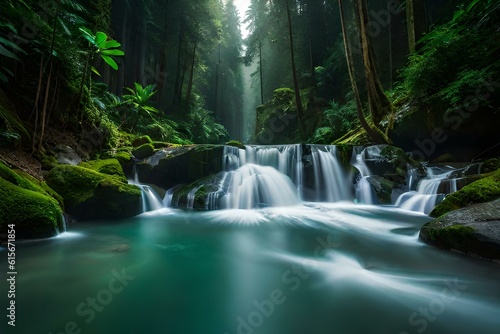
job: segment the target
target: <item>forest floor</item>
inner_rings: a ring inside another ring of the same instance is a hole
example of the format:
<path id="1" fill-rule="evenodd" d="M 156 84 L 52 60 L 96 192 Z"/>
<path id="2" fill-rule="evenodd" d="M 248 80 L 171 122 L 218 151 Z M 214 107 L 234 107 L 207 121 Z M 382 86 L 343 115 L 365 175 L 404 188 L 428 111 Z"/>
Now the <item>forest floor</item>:
<path id="1" fill-rule="evenodd" d="M 16 168 L 40 180 L 43 180 L 43 173 L 41 161 L 37 160 L 32 152 L 31 154 L 31 149 L 25 147 L 25 146 L 20 145 L 15 147 L 4 148 L 0 147 L 0 159 L 8 164 L 12 167 Z M 63 145 L 71 147 L 78 147 L 78 142 L 76 134 L 70 132 L 66 132 L 52 128 L 46 128 L 45 140 L 46 146 L 55 147 L 59 145 Z M 46 150 L 43 147 L 42 152 Z"/>

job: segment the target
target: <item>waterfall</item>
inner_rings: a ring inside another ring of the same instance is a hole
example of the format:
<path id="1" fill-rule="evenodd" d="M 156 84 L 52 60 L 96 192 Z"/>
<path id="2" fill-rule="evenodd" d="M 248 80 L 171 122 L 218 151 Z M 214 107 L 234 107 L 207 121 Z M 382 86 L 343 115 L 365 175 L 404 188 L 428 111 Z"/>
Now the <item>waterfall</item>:
<path id="1" fill-rule="evenodd" d="M 315 201 L 338 202 L 336 201 L 346 200 L 350 198 L 348 191 L 352 186 L 338 159 L 337 150 L 336 146 L 315 145 L 311 145 L 311 152 L 314 171 Z"/>
<path id="2" fill-rule="evenodd" d="M 134 185 L 138 187 L 141 191 L 141 203 L 142 213 L 150 211 L 158 210 L 164 207 L 163 201 L 159 195 L 157 194 L 155 190 L 148 185 L 142 184 L 139 182 L 139 178 L 137 170 L 135 164 L 133 169 L 134 177 L 132 180 L 128 180 L 129 183 Z"/>
<path id="3" fill-rule="evenodd" d="M 450 186 L 446 194 L 452 193 L 457 191 L 456 178 L 452 179 L 449 179 L 450 175 L 456 170 L 454 169 L 448 168 L 444 170 L 440 168 L 431 167 L 427 167 L 427 177 L 421 180 L 417 187 L 417 191 L 411 191 L 401 194 L 394 205 L 396 206 L 411 211 L 421 212 L 428 215 L 433 209 L 437 203 L 443 199 L 445 194 L 440 192 L 441 185 L 447 182 Z"/>
<path id="4" fill-rule="evenodd" d="M 313 202 L 329 202 L 350 201 L 366 204 L 391 203 L 400 208 L 428 214 L 445 195 L 456 191 L 466 180 L 457 184 L 458 180 L 479 169 L 480 165 L 458 169 L 448 166 L 426 166 L 427 178 L 418 180 L 423 176 L 418 167 L 408 165 L 406 178 L 397 173 L 394 166 L 384 155 L 384 146 L 354 147 L 349 165 L 343 166 L 342 152 L 337 146 L 292 144 L 271 146 L 259 145 L 248 145 L 243 148 L 224 145 L 219 172 L 211 175 L 205 175 L 203 179 L 187 185 L 174 187 L 167 190 L 162 200 L 151 186 L 141 184 L 135 168 L 133 179 L 128 181 L 141 189 L 143 211 L 157 210 L 163 207 L 185 207 L 189 209 L 200 208 L 200 203 L 206 210 L 229 209 L 251 209 L 272 206 L 289 206 L 296 205 L 304 201 Z M 352 166 L 358 171 L 354 173 L 348 169 Z M 156 164 L 160 154 L 153 159 Z M 200 195 L 206 197 L 198 199 Z"/>
<path id="5" fill-rule="evenodd" d="M 225 194 L 221 199 L 221 208 L 244 209 L 252 209 L 260 207 L 273 206 L 287 206 L 299 204 L 300 202 L 296 189 L 291 179 L 274 168 L 269 166 L 264 166 L 252 164 L 247 164 L 234 171 L 229 172 L 224 179 L 223 190 Z"/>
<path id="6" fill-rule="evenodd" d="M 368 177 L 364 176 L 358 182 L 355 186 L 356 195 L 356 199 L 357 203 L 368 204 L 374 204 L 375 202 L 372 187 L 369 181 L 368 182 Z"/>
<path id="7" fill-rule="evenodd" d="M 367 160 L 365 156 L 367 150 L 360 147 L 354 147 L 353 154 L 351 160 L 351 165 L 359 171 L 360 175 L 357 182 L 354 186 L 356 195 L 356 202 L 366 204 L 372 204 L 376 203 L 371 185 L 367 178 L 372 174 L 367 164 Z M 377 150 L 377 154 L 381 153 Z"/>

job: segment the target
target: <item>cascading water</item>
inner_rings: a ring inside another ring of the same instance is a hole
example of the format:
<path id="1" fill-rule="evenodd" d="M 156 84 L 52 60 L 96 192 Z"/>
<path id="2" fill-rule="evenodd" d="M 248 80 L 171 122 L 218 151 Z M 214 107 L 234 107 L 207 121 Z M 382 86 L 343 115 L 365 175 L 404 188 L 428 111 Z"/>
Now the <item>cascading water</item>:
<path id="1" fill-rule="evenodd" d="M 314 181 L 315 187 L 314 192 L 316 196 L 315 200 L 318 201 L 335 202 L 350 199 L 350 195 L 348 191 L 351 187 L 349 180 L 339 161 L 336 146 L 329 146 L 311 145 L 311 152 L 314 169 Z"/>
<path id="2" fill-rule="evenodd" d="M 273 206 L 289 206 L 298 204 L 302 201 L 317 202 L 337 202 L 346 200 L 366 204 L 379 204 L 379 198 L 374 189 L 380 186 L 380 176 L 393 167 L 386 162 L 382 151 L 385 146 L 364 147 L 355 147 L 351 159 L 351 165 L 359 171 L 357 180 L 352 184 L 353 176 L 342 164 L 337 146 L 321 145 L 297 145 L 261 146 L 246 146 L 245 149 L 226 145 L 223 150 L 221 173 L 215 176 L 205 196 L 204 208 L 208 210 L 227 209 L 250 209 Z M 417 167 L 408 165 L 407 170 L 406 182 L 390 194 L 394 205 L 403 209 L 428 214 L 444 196 L 457 190 L 457 177 L 466 172 L 447 166 L 443 167 L 427 167 L 428 177 L 419 181 L 420 174 Z M 189 189 L 183 196 L 175 196 L 178 186 L 168 190 L 162 200 L 150 186 L 139 183 L 138 173 L 134 171 L 134 181 L 129 181 L 142 189 L 143 212 L 155 210 L 165 207 L 179 207 L 179 203 L 189 209 L 200 208 L 196 195 L 203 185 L 199 184 Z"/>
<path id="3" fill-rule="evenodd" d="M 251 209 L 266 206 L 286 206 L 299 204 L 299 199 L 293 183 L 287 176 L 279 172 L 274 167 L 247 164 L 234 171 L 229 172 L 228 178 L 230 178 L 230 182 L 225 194 L 221 199 L 221 208 L 246 209 Z"/>
<path id="4" fill-rule="evenodd" d="M 455 178 L 449 179 L 450 175 L 456 170 L 450 167 L 443 170 L 443 168 L 431 167 L 427 167 L 427 177 L 421 180 L 416 191 L 410 191 L 402 194 L 397 200 L 395 204 L 398 207 L 411 211 L 421 212 L 427 214 L 431 212 L 437 203 L 444 198 L 445 193 L 440 193 L 439 190 L 443 183 L 448 183 L 450 186 L 446 194 L 452 193 L 457 191 L 456 180 Z"/>
<path id="5" fill-rule="evenodd" d="M 152 189 L 152 187 L 148 185 L 142 184 L 139 181 L 139 177 L 135 165 L 133 170 L 134 176 L 133 180 L 128 180 L 129 183 L 135 185 L 140 188 L 141 192 L 141 203 L 142 213 L 161 209 L 165 207 L 163 201 L 156 191 Z"/>
<path id="6" fill-rule="evenodd" d="M 366 204 L 375 204 L 372 187 L 368 179 L 371 174 L 370 170 L 366 162 L 364 155 L 366 151 L 359 147 L 355 147 L 353 151 L 353 155 L 351 161 L 351 165 L 355 167 L 359 172 L 360 176 L 356 184 L 355 183 L 356 202 Z"/>

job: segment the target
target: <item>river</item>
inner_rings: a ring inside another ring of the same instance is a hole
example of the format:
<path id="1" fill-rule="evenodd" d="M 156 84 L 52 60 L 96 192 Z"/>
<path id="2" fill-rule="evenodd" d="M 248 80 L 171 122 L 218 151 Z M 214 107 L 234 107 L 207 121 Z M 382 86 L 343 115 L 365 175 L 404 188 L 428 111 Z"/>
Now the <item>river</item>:
<path id="1" fill-rule="evenodd" d="M 303 202 L 299 205 L 248 210 L 233 209 L 204 212 L 196 212 L 165 208 L 122 221 L 97 221 L 72 224 L 67 232 L 53 239 L 17 243 L 16 328 L 8 328 L 5 316 L 0 326 L 2 333 L 81 333 L 98 334 L 121 333 L 229 334 L 241 333 L 270 334 L 392 334 L 418 333 L 439 334 L 498 333 L 500 326 L 500 268 L 497 264 L 435 249 L 418 241 L 418 230 L 429 219 L 426 215 L 389 206 L 359 205 L 351 202 L 323 203 Z M 6 312 L 6 296 L 1 295 L 1 308 Z M 4 248 L 0 268 L 7 268 Z"/>

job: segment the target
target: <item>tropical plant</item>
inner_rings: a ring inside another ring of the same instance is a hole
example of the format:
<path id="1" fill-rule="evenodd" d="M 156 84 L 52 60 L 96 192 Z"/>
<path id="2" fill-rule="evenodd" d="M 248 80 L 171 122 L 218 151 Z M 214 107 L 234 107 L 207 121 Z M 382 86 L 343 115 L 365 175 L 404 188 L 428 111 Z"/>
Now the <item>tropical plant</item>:
<path id="1" fill-rule="evenodd" d="M 18 57 L 14 52 L 20 52 L 26 54 L 24 50 L 14 43 L 0 36 L 0 55 L 17 61 L 21 61 Z M 7 67 L 3 66 L 0 69 L 0 80 L 4 82 L 8 82 L 8 75 L 12 77 L 13 73 Z M 0 28 L 4 27 L 11 31 L 12 33 L 17 34 L 17 30 L 10 24 L 0 23 Z"/>
<path id="2" fill-rule="evenodd" d="M 136 82 L 134 85 L 135 90 L 127 87 L 126 89 L 132 94 L 128 95 L 123 95 L 124 102 L 133 108 L 132 109 L 138 113 L 146 113 L 150 115 L 153 113 L 158 113 L 158 109 L 150 105 L 150 100 L 157 92 L 155 89 L 155 85 L 149 85 L 144 87 L 140 84 Z"/>
<path id="3" fill-rule="evenodd" d="M 118 65 L 114 57 L 124 56 L 125 54 L 122 50 L 118 49 L 121 45 L 120 43 L 115 40 L 108 37 L 106 33 L 98 31 L 95 35 L 92 32 L 92 31 L 85 27 L 80 27 L 79 30 L 81 31 L 82 35 L 90 44 L 94 50 L 91 56 L 92 60 L 95 55 L 99 55 L 109 66 L 115 70 L 118 70 Z M 93 72 L 100 76 L 100 73 L 92 66 L 91 68 Z"/>

